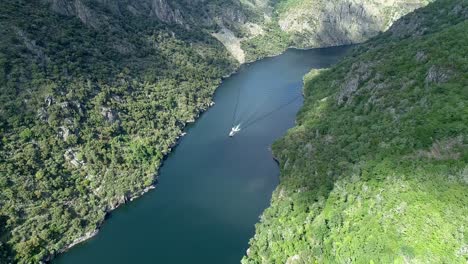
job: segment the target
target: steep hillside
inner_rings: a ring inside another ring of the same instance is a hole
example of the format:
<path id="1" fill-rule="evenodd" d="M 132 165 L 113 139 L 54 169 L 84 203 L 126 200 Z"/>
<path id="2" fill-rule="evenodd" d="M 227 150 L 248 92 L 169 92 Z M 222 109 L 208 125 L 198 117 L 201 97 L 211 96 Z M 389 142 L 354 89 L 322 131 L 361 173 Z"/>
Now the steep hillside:
<path id="1" fill-rule="evenodd" d="M 229 74 L 242 62 L 283 51 L 288 45 L 300 45 L 293 32 L 296 28 L 283 27 L 290 17 L 287 12 L 307 2 L 287 0 L 277 2 L 265 0 L 45 0 L 30 1 L 13 0 L 0 3 L 0 195 L 0 263 L 37 263 L 94 234 L 107 212 L 141 194 L 153 186 L 164 155 L 170 151 L 187 123 L 191 122 L 211 104 L 211 97 L 222 76 Z M 320 17 L 322 22 L 329 20 L 328 12 L 342 2 L 333 2 L 327 9 L 306 7 L 312 17 Z M 362 40 L 376 33 L 375 26 L 372 31 L 363 30 L 355 32 L 356 39 L 348 42 L 330 40 L 319 45 L 334 45 Z M 392 2 L 391 16 L 396 17 L 415 8 Z M 339 26 L 362 17 L 350 9 Z M 305 39 L 318 32 L 297 33 Z M 391 19 L 376 20 L 386 25 Z M 315 46 L 310 42 L 301 46 Z"/>
<path id="2" fill-rule="evenodd" d="M 240 62 L 250 62 L 268 56 L 279 54 L 289 47 L 311 48 L 335 46 L 362 42 L 388 29 L 395 20 L 417 8 L 427 5 L 431 0 L 414 0 L 410 1 L 402 0 L 354 0 L 336 1 L 314 0 L 258 0 L 254 1 L 241 1 L 238 9 L 229 9 L 220 11 L 224 9 L 212 9 L 219 11 L 210 13 L 217 25 L 214 36 L 223 43 L 233 56 Z M 219 19 L 220 16 L 230 18 L 228 23 Z"/>
<path id="3" fill-rule="evenodd" d="M 243 263 L 466 263 L 468 259 L 468 235 L 465 227 L 468 222 L 468 81 L 468 1 L 440 0 L 401 19 L 387 32 L 360 46 L 340 64 L 328 70 L 314 71 L 305 77 L 305 105 L 298 115 L 297 126 L 274 145 L 274 152 L 280 163 L 281 171 L 281 182 L 274 194 L 271 206 L 264 213 Z"/>
<path id="4" fill-rule="evenodd" d="M 261 23 L 262 33 L 245 39 L 242 43 L 242 48 L 247 53 L 246 60 L 250 61 L 262 57 L 280 53 L 287 48 L 293 46 L 301 48 L 312 48 L 342 45 L 362 42 L 388 29 L 395 20 L 417 8 L 427 5 L 432 0 L 416 0 L 412 1 L 398 0 L 347 0 L 343 1 L 315 0 L 278 0 L 272 3 L 273 13 Z"/>
<path id="5" fill-rule="evenodd" d="M 148 10 L 146 14 L 140 14 L 144 8 L 137 5 L 125 5 L 125 1 L 87 1 L 77 0 L 46 3 L 38 1 L 1 1 L 0 7 L 0 139 L 0 263 L 35 263 L 92 234 L 104 217 L 105 213 L 152 186 L 164 154 L 169 152 L 187 122 L 193 122 L 198 114 L 210 105 L 211 97 L 221 78 L 234 70 L 237 64 L 218 41 L 205 33 L 205 29 L 189 22 L 191 18 L 167 6 L 164 12 Z"/>
<path id="6" fill-rule="evenodd" d="M 163 0 L 120 0 L 116 1 L 102 0 L 41 0 L 49 4 L 51 10 L 65 16 L 73 16 L 77 17 L 84 23 L 94 28 L 98 28 L 111 22 L 112 18 L 121 18 L 124 16 L 129 16 L 156 20 L 168 24 L 174 24 L 182 26 L 188 29 L 193 28 L 216 29 L 221 25 L 237 32 L 242 25 L 250 20 L 254 20 L 260 16 L 260 12 L 265 4 L 261 1 L 243 0 L 245 1 L 231 0 L 179 0 L 175 1 Z"/>

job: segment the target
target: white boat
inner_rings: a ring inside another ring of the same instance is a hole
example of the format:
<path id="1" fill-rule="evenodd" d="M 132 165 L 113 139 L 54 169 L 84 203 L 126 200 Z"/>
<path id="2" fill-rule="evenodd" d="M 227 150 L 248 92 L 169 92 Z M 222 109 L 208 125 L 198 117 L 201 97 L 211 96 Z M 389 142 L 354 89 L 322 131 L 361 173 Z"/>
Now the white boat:
<path id="1" fill-rule="evenodd" d="M 230 137 L 232 137 L 241 130 L 240 128 L 240 124 L 236 125 L 238 126 L 232 127 L 232 128 L 229 134 Z"/>

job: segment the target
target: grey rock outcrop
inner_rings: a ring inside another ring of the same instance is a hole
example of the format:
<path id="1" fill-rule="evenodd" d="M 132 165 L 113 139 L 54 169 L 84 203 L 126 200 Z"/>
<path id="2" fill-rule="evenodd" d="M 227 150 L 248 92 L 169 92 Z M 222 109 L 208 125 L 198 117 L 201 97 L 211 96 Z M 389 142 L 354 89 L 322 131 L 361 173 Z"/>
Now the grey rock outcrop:
<path id="1" fill-rule="evenodd" d="M 424 5 L 428 2 L 423 0 L 409 3 L 404 1 L 394 0 L 360 1 L 356 0 L 334 1 L 328 1 L 318 0 L 305 3 L 299 8 L 294 8 L 281 15 L 279 23 L 282 30 L 293 35 L 295 44 L 301 47 L 311 47 L 332 46 L 363 42 L 368 39 L 389 28 L 395 20 L 419 7 Z"/>
<path id="2" fill-rule="evenodd" d="M 151 15 L 156 17 L 161 21 L 169 23 L 183 24 L 184 20 L 181 13 L 179 9 L 173 9 L 170 5 L 167 0 L 152 0 L 151 3 Z"/>
<path id="3" fill-rule="evenodd" d="M 428 71 L 426 75 L 425 81 L 426 85 L 431 84 L 429 83 L 434 83 L 438 84 L 443 83 L 449 80 L 451 74 L 450 70 L 444 69 L 440 67 L 433 65 Z"/>
<path id="4" fill-rule="evenodd" d="M 107 107 L 101 107 L 101 114 L 105 119 L 108 122 L 113 123 L 120 120 L 118 118 L 118 113 L 112 109 Z"/>
<path id="5" fill-rule="evenodd" d="M 74 16 L 78 18 L 86 25 L 93 28 L 101 28 L 107 26 L 113 29 L 113 16 L 121 17 L 124 13 L 139 17 L 157 20 L 167 24 L 176 24 L 189 29 L 195 27 L 205 28 L 211 30 L 217 28 L 217 32 L 211 32 L 232 54 L 240 63 L 244 63 L 244 52 L 241 44 L 246 40 L 264 33 L 269 28 L 268 23 L 277 21 L 279 28 L 290 36 L 290 45 L 305 48 L 335 46 L 362 42 L 389 28 L 395 20 L 419 7 L 426 5 L 431 0 L 415 0 L 410 2 L 399 0 L 357 0 L 331 1 L 321 0 L 299 1 L 296 5 L 285 10 L 274 10 L 275 6 L 272 1 L 264 0 L 229 0 L 218 4 L 208 0 L 140 0 L 136 1 L 116 0 L 41 0 L 50 4 L 50 8 L 57 13 L 68 16 Z M 121 54 L 129 54 L 135 51 L 133 47 L 127 43 L 120 43 L 116 42 L 113 48 Z M 394 35 L 404 34 L 401 32 L 412 32 L 407 27 L 420 28 L 409 21 L 406 27 L 398 27 L 402 31 L 395 30 Z M 456 8 L 451 12 L 463 12 L 463 8 Z M 275 12 L 278 18 L 273 20 Z M 413 32 L 417 35 L 424 32 Z"/>
<path id="6" fill-rule="evenodd" d="M 79 168 L 80 167 L 84 165 L 84 162 L 78 159 L 78 157 L 76 151 L 70 148 L 69 150 L 68 148 L 64 154 L 64 157 L 69 163 L 75 167 Z"/>
<path id="7" fill-rule="evenodd" d="M 91 8 L 82 1 L 84 0 L 75 0 L 71 1 L 63 0 L 44 0 L 45 2 L 50 4 L 50 8 L 55 12 L 62 15 L 67 16 L 74 16 L 80 19 L 82 23 L 93 28 L 99 28 L 103 26 L 103 24 L 109 19 L 105 15 L 97 14 L 94 9 Z M 102 0 L 94 0 L 100 2 L 105 2 Z"/>
<path id="8" fill-rule="evenodd" d="M 351 68 L 352 69 L 345 78 L 345 82 L 341 86 L 340 91 L 338 95 L 337 102 L 340 105 L 350 101 L 352 99 L 352 95 L 359 89 L 360 84 L 368 80 L 371 75 L 372 71 L 372 65 L 364 63 L 359 63 L 357 64 L 353 64 Z"/>

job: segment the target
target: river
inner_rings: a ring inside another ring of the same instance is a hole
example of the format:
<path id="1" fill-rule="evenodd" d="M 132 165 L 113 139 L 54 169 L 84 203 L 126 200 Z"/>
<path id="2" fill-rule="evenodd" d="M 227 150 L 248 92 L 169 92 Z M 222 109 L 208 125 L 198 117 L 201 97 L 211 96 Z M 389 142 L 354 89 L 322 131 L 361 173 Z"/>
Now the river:
<path id="1" fill-rule="evenodd" d="M 206 112 L 193 124 L 186 128 L 187 135 L 181 139 L 180 143 L 166 159 L 160 171 L 159 181 L 156 188 L 142 197 L 115 210 L 104 224 L 97 236 L 71 249 L 54 260 L 54 264 L 129 263 L 156 263 L 167 264 L 208 263 L 223 264 L 238 263 L 248 248 L 248 242 L 254 233 L 254 226 L 262 212 L 269 204 L 272 192 L 278 184 L 279 169 L 272 157 L 270 145 L 294 125 L 295 116 L 302 103 L 302 78 L 311 68 L 325 68 L 336 62 L 347 52 L 348 46 L 322 49 L 304 50 L 291 49 L 279 56 L 264 59 L 241 67 L 237 73 L 223 81 L 214 96 L 215 105 Z M 234 118 L 245 125 L 250 120 L 250 125 L 232 138 L 227 137 Z M 239 95 L 238 111 L 235 118 L 236 99 Z"/>

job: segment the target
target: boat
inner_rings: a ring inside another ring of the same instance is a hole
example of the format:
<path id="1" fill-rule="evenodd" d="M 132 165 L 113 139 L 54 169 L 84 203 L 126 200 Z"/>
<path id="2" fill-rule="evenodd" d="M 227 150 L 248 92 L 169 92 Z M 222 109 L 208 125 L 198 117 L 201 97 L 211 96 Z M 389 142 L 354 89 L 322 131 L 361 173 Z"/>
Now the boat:
<path id="1" fill-rule="evenodd" d="M 229 134 L 229 137 L 232 137 L 236 134 L 241 130 L 240 128 L 240 124 L 239 124 L 236 126 L 231 128 L 231 130 Z"/>

